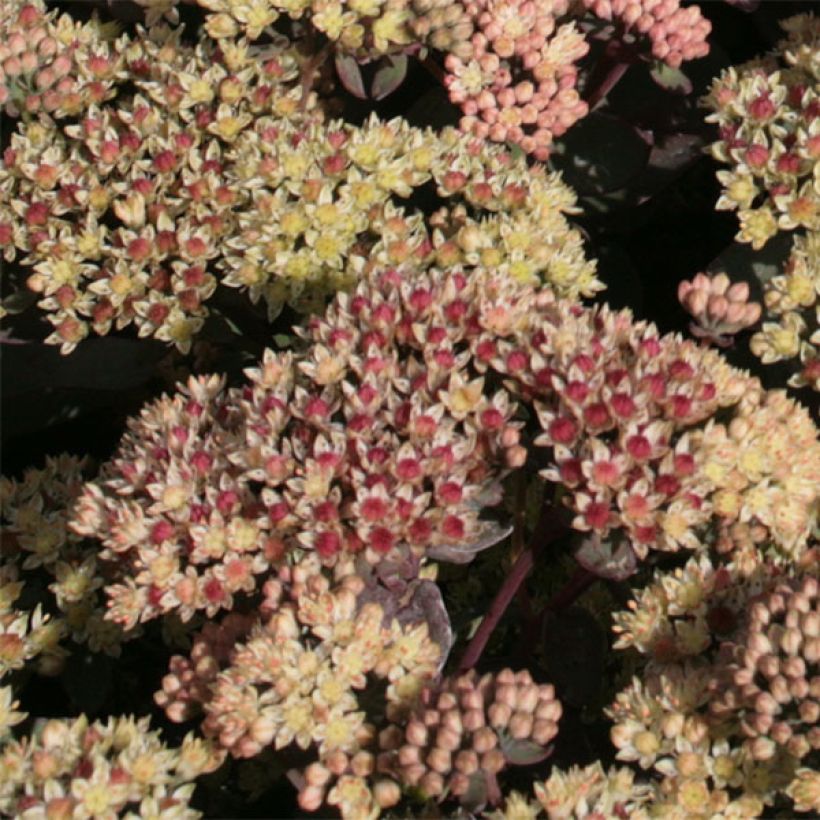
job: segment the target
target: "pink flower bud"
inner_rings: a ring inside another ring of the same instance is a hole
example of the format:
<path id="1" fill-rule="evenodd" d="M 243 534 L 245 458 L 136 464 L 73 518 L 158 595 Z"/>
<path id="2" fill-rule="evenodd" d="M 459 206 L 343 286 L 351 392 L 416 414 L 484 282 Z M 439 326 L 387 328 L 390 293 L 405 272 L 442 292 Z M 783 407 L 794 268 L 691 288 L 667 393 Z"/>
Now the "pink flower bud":
<path id="1" fill-rule="evenodd" d="M 749 750 L 753 758 L 758 761 L 764 761 L 769 760 L 775 755 L 777 747 L 773 741 L 766 737 L 757 737 L 749 744 Z"/>
<path id="2" fill-rule="evenodd" d="M 536 719 L 533 724 L 532 733 L 533 740 L 540 745 L 545 745 L 551 741 L 556 735 L 558 731 L 558 725 L 552 720 L 540 719 Z"/>
<path id="3" fill-rule="evenodd" d="M 5 75 L 12 78 L 18 76 L 22 70 L 22 66 L 19 57 L 15 56 L 10 56 L 3 61 L 3 68 Z"/>
<path id="4" fill-rule="evenodd" d="M 692 316 L 697 318 L 705 312 L 709 299 L 709 292 L 703 289 L 694 289 L 689 292 L 684 300 L 682 300 L 683 305 Z"/>
<path id="5" fill-rule="evenodd" d="M 436 735 L 436 745 L 449 753 L 458 749 L 461 744 L 461 733 L 448 728 L 440 728 Z"/>
<path id="6" fill-rule="evenodd" d="M 496 733 L 490 727 L 483 727 L 473 734 L 473 748 L 478 754 L 482 754 L 496 747 L 498 740 Z"/>
<path id="7" fill-rule="evenodd" d="M 39 60 L 37 54 L 31 51 L 25 51 L 20 57 L 21 71 L 24 73 L 29 74 L 35 71 L 39 65 Z"/>
<path id="8" fill-rule="evenodd" d="M 496 774 L 505 768 L 506 762 L 504 755 L 499 749 L 494 748 L 482 754 L 480 761 L 480 768 L 490 773 Z"/>
<path id="9" fill-rule="evenodd" d="M 318 810 L 321 806 L 324 800 L 324 789 L 319 786 L 314 786 L 308 785 L 299 792 L 298 799 L 298 803 L 301 809 L 308 812 L 313 812 Z"/>
<path id="10" fill-rule="evenodd" d="M 434 747 L 428 754 L 425 761 L 429 767 L 440 774 L 446 774 L 450 772 L 452 768 L 451 750 L 438 747 Z"/>
<path id="11" fill-rule="evenodd" d="M 516 712 L 511 717 L 508 728 L 512 737 L 517 740 L 522 740 L 529 737 L 533 728 L 533 721 L 531 715 L 521 712 Z"/>
<path id="12" fill-rule="evenodd" d="M 17 31 L 9 36 L 6 44 L 13 55 L 19 55 L 26 51 L 28 44 L 25 37 Z"/>
<path id="13" fill-rule="evenodd" d="M 397 804 L 401 798 L 401 789 L 395 781 L 389 780 L 380 780 L 373 786 L 373 796 L 376 803 L 380 808 L 385 809 L 389 808 Z"/>
<path id="14" fill-rule="evenodd" d="M 42 90 L 50 87 L 53 85 L 57 78 L 54 71 L 50 68 L 46 68 L 39 72 L 36 78 L 36 84 L 38 88 Z"/>
<path id="15" fill-rule="evenodd" d="M 725 318 L 729 303 L 727 299 L 721 295 L 711 295 L 708 300 L 706 314 L 708 318 L 711 322 L 718 322 Z"/>
<path id="16" fill-rule="evenodd" d="M 420 747 L 413 745 L 406 745 L 399 748 L 398 757 L 399 764 L 403 767 L 407 767 L 421 762 L 421 756 Z"/>
<path id="17" fill-rule="evenodd" d="M 37 50 L 43 57 L 48 58 L 53 57 L 56 53 L 58 49 L 57 41 L 51 37 L 44 36 L 37 44 Z"/>

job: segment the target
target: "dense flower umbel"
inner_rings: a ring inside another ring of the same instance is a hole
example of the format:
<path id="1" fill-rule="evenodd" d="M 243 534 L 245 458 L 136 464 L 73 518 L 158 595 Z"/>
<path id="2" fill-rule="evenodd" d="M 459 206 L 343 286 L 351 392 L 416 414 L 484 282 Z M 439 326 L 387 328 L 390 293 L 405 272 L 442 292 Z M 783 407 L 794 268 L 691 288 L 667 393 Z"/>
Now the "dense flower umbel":
<path id="1" fill-rule="evenodd" d="M 779 795 L 790 795 L 802 786 L 798 778 L 789 785 L 802 758 L 808 754 L 817 731 L 813 689 L 817 679 L 804 655 L 819 639 L 813 635 L 818 585 L 815 566 L 786 575 L 767 564 L 746 578 L 733 565 L 715 568 L 707 561 L 692 562 L 682 571 L 657 573 L 654 585 L 639 594 L 632 612 L 616 614 L 616 632 L 622 633 L 617 646 L 634 646 L 651 657 L 641 677 L 620 693 L 609 711 L 615 722 L 611 735 L 620 759 L 634 762 L 644 769 L 652 768 L 663 776 L 653 802 L 653 809 L 680 801 L 693 816 L 721 812 L 728 816 L 756 816 Z M 788 654 L 780 643 L 791 629 L 794 653 Z M 782 697 L 776 702 L 768 689 L 776 690 Z"/>
<path id="2" fill-rule="evenodd" d="M 750 577 L 744 577 L 736 567 L 716 566 L 706 555 L 690 558 L 685 566 L 672 571 L 657 572 L 653 580 L 635 593 L 635 598 L 628 603 L 628 610 L 614 613 L 614 631 L 618 636 L 615 649 L 633 647 L 659 662 L 669 662 L 700 655 L 734 633 L 742 621 L 749 598 L 763 587 L 766 581 L 776 570 L 770 565 L 759 565 Z"/>
<path id="3" fill-rule="evenodd" d="M 710 705 L 711 714 L 720 717 L 730 715 L 739 720 L 742 734 L 748 738 L 745 745 L 754 760 L 765 761 L 772 759 L 781 747 L 800 760 L 820 750 L 820 607 L 820 584 L 817 577 L 806 576 L 783 581 L 751 604 L 747 621 L 741 635 L 722 647 L 726 664 L 721 677 L 715 684 L 715 695 Z"/>
<path id="4" fill-rule="evenodd" d="M 416 18 L 415 5 L 411 0 L 197 0 L 198 4 L 214 13 L 209 15 L 205 26 L 209 35 L 216 39 L 233 37 L 243 33 L 253 40 L 281 16 L 307 21 L 333 44 L 337 52 L 353 55 L 364 60 L 402 51 L 408 46 L 418 42 L 412 30 Z"/>
<path id="5" fill-rule="evenodd" d="M 458 798 L 467 805 L 497 804 L 501 797 L 495 777 L 509 765 L 538 760 L 537 747 L 547 754 L 546 747 L 557 733 L 562 710 L 551 685 L 535 684 L 529 672 L 506 669 L 494 674 L 478 675 L 474 670 L 425 689 L 421 694 L 419 706 L 400 724 L 390 726 L 379 735 L 380 745 L 385 750 L 378 758 L 378 771 L 392 774 L 406 787 L 416 787 L 424 796 L 441 800 L 448 796 Z M 517 755 L 525 746 L 528 754 L 523 758 Z"/>
<path id="6" fill-rule="evenodd" d="M 724 272 L 711 277 L 703 273 L 699 273 L 690 281 L 684 280 L 678 286 L 678 298 L 681 304 L 694 320 L 689 326 L 690 332 L 697 337 L 704 339 L 720 346 L 729 346 L 732 336 L 753 325 L 759 320 L 762 312 L 761 305 L 755 302 L 749 302 L 749 288 L 746 282 L 731 284 L 729 277 Z"/>
<path id="7" fill-rule="evenodd" d="M 541 3 L 530 0 L 470 0 L 464 5 L 474 20 L 477 31 L 470 40 L 471 49 L 452 53 L 445 59 L 445 81 L 451 100 L 462 108 L 463 115 L 460 125 L 462 130 L 498 142 L 513 142 L 540 160 L 546 159 L 554 136 L 559 136 L 588 112 L 576 89 L 577 73 L 576 63 L 589 51 L 589 45 L 574 23 L 556 24 L 556 18 L 565 15 L 569 6 L 568 0 L 557 0 Z"/>
<path id="8" fill-rule="evenodd" d="M 0 751 L 0 768 L 4 772 L 0 782 L 0 813 L 18 818 L 109 817 L 156 817 L 195 818 L 202 815 L 188 806 L 196 777 L 216 769 L 225 755 L 209 743 L 189 734 L 178 748 L 164 746 L 157 731 L 149 731 L 149 718 L 109 718 L 106 723 L 96 722 L 90 725 L 84 716 L 72 721 L 51 719 L 39 722 L 32 736 L 9 742 Z"/>
<path id="9" fill-rule="evenodd" d="M 45 576 L 51 596 L 37 602 L 49 611 L 59 613 L 59 617 L 49 622 L 49 629 L 58 631 L 57 637 L 69 636 L 75 643 L 87 644 L 92 651 L 119 656 L 122 640 L 138 637 L 138 633 L 125 634 L 120 627 L 104 619 L 105 609 L 101 597 L 104 567 L 97 557 L 96 545 L 91 545 L 67 527 L 72 506 L 80 494 L 89 471 L 87 461 L 66 455 L 47 459 L 44 469 L 28 469 L 20 482 L 0 477 L 0 515 L 3 521 L 3 558 L 0 564 L 0 576 L 15 587 L 26 589 L 37 576 Z M 59 666 L 51 656 L 43 662 L 46 668 L 56 672 Z"/>
<path id="10" fill-rule="evenodd" d="M 3 0 L 0 4 L 0 109 L 5 115 L 30 117 L 44 111 L 56 117 L 76 115 L 93 103 L 102 101 L 112 95 L 115 78 L 122 78 L 119 45 L 111 42 L 110 29 L 95 19 L 83 24 L 73 21 L 70 16 L 54 11 L 46 13 L 44 4 L 37 2 L 24 4 L 18 0 Z"/>
<path id="11" fill-rule="evenodd" d="M 604 20 L 616 19 L 628 33 L 649 38 L 653 56 L 675 69 L 684 62 L 705 56 L 709 51 L 707 37 L 711 30 L 711 23 L 703 17 L 698 6 L 680 7 L 679 0 L 583 0 L 583 4 Z"/>
<path id="12" fill-rule="evenodd" d="M 245 390 L 224 391 L 219 378 L 192 380 L 184 392 L 148 407 L 132 425 L 104 478 L 88 486 L 77 508 L 75 529 L 103 539 L 103 557 L 117 561 L 123 582 L 107 589 L 114 619 L 128 625 L 177 608 L 185 620 L 199 608 L 209 613 L 231 607 L 234 595 L 255 590 L 258 577 L 295 550 L 312 549 L 331 566 L 341 553 L 360 552 L 375 564 L 407 545 L 420 556 L 435 548 L 468 548 L 498 528 L 477 518 L 480 508 L 499 496 L 498 483 L 508 461 L 519 464 L 518 424 L 511 421 L 515 406 L 504 389 L 485 396 L 482 379 L 469 372 L 466 354 L 456 347 L 466 333 L 469 303 L 458 296 L 467 279 L 426 280 L 427 289 L 393 285 L 382 295 L 376 282 L 361 287 L 356 297 L 341 296 L 324 321 L 315 321 L 310 331 L 315 343 L 301 361 L 268 352 Z M 428 339 L 413 336 L 413 319 L 429 327 Z"/>
<path id="13" fill-rule="evenodd" d="M 316 748 L 319 762 L 307 768 L 299 802 L 310 811 L 326 801 L 338 805 L 346 817 L 370 816 L 374 803 L 384 804 L 384 795 L 371 793 L 370 775 L 374 772 L 375 756 L 367 750 L 372 744 L 375 732 L 358 700 L 358 694 L 378 679 L 387 681 L 386 699 L 392 707 L 403 711 L 428 679 L 435 675 L 442 660 L 440 647 L 430 639 L 426 622 L 401 623 L 388 617 L 382 605 L 366 600 L 364 579 L 337 565 L 336 583 L 324 575 L 316 553 L 291 567 L 285 567 L 265 587 L 260 618 L 253 626 L 232 612 L 219 627 L 208 626 L 202 636 L 195 639 L 191 660 L 176 656 L 156 698 L 173 720 L 184 720 L 204 708 L 203 731 L 236 757 L 251 757 L 268 747 L 280 749 L 293 744 L 302 749 Z M 332 774 L 339 779 L 327 795 Z M 360 793 L 361 800 L 350 799 L 353 791 Z"/>
<path id="14" fill-rule="evenodd" d="M 734 419 L 727 423 L 709 422 L 699 440 L 698 469 L 714 485 L 711 500 L 714 513 L 725 529 L 717 548 L 724 552 L 731 551 L 735 523 L 749 524 L 755 530 L 754 537 L 774 560 L 788 563 L 800 557 L 817 519 L 820 502 L 820 443 L 817 438 L 817 429 L 808 411 L 788 397 L 784 391 L 761 391 L 759 383 L 750 382 L 743 400 L 736 410 Z M 748 541 L 741 530 L 738 561 L 748 560 Z"/>
<path id="15" fill-rule="evenodd" d="M 820 156 L 820 110 L 818 50 L 820 39 L 820 19 L 801 14 L 780 23 L 789 35 L 765 58 L 723 71 L 703 102 L 715 112 L 706 119 L 718 123 L 721 139 L 711 146 L 712 155 L 721 162 L 733 166 L 731 170 L 717 172 L 725 191 L 717 203 L 717 209 L 737 210 L 741 225 L 738 239 L 760 249 L 778 230 L 807 229 L 817 231 L 820 227 L 820 195 L 816 173 Z"/>
<path id="16" fill-rule="evenodd" d="M 607 713 L 615 720 L 610 737 L 618 750 L 617 759 L 632 762 L 644 770 L 652 769 L 663 778 L 657 785 L 649 816 L 720 817 L 755 817 L 787 786 L 794 768 L 794 760 L 780 758 L 760 763 L 753 760 L 729 726 L 713 727 L 709 720 L 708 707 L 710 695 L 709 685 L 714 673 L 708 664 L 696 662 L 650 666 L 621 693 Z"/>
<path id="17" fill-rule="evenodd" d="M 34 268 L 27 286 L 44 297 L 40 303 L 56 330 L 49 339 L 68 352 L 92 329 L 98 334 L 135 322 L 141 335 L 153 335 L 186 349 L 206 314 L 202 305 L 217 285 L 208 265 L 235 224 L 233 210 L 248 202 L 231 174 L 225 175 L 223 154 L 241 130 L 262 116 L 288 117 L 298 109 L 302 89 L 294 87 L 295 63 L 287 48 L 266 61 L 240 43 L 217 53 L 201 44 L 195 48 L 178 44 L 178 36 L 158 27 L 122 48 L 126 74 L 137 93 L 100 105 L 92 105 L 78 123 L 59 129 L 51 119 L 20 126 L 4 154 L 0 172 L 0 241 L 7 259 L 15 258 L 15 247 L 24 253 L 23 263 Z"/>
<path id="18" fill-rule="evenodd" d="M 788 383 L 795 387 L 808 386 L 820 393 L 820 231 L 810 231 L 803 236 L 795 235 L 790 255 L 781 274 L 767 281 L 764 286 L 764 300 L 769 321 L 765 321 L 761 330 L 752 337 L 750 344 L 752 352 L 760 358 L 764 364 L 799 358 L 799 364 L 794 362 L 797 370 Z"/>
<path id="19" fill-rule="evenodd" d="M 300 126 L 264 120 L 240 136 L 233 150 L 243 160 L 235 166 L 242 185 L 252 188 L 251 203 L 240 212 L 236 235 L 228 240 L 224 266 L 226 284 L 249 288 L 253 300 L 263 296 L 275 314 L 284 300 L 313 307 L 327 294 L 351 285 L 371 266 L 395 266 L 413 271 L 426 269 L 430 263 L 493 267 L 525 282 L 548 281 L 564 296 L 589 295 L 602 287 L 594 277 L 594 266 L 584 259 L 579 234 L 570 229 L 563 214 L 574 212 L 575 197 L 556 175 L 548 175 L 542 167 L 529 168 L 523 159 L 514 159 L 507 151 L 446 128 L 441 134 L 410 127 L 401 119 L 383 123 L 372 117 L 359 129 L 339 124 Z M 431 181 L 446 208 L 428 220 L 395 204 Z"/>
<path id="20" fill-rule="evenodd" d="M 565 771 L 554 768 L 547 780 L 534 785 L 535 796 L 550 820 L 581 820 L 585 818 L 634 817 L 640 807 L 650 799 L 652 789 L 651 785 L 635 782 L 635 772 L 625 767 L 615 767 L 605 770 L 599 761 L 586 767 L 574 766 Z"/>
<path id="21" fill-rule="evenodd" d="M 264 298 L 273 317 L 286 301 L 308 309 L 319 307 L 326 295 L 354 283 L 369 265 L 487 264 L 525 281 L 547 280 L 566 296 L 590 295 L 602 287 L 582 251 L 580 234 L 570 228 L 563 214 L 573 212 L 574 196 L 558 177 L 450 129 L 440 134 L 409 127 L 402 121 L 322 125 L 317 111 L 303 112 L 295 58 L 288 46 L 262 50 L 224 43 L 220 52 L 203 44 L 183 47 L 169 31 L 156 28 L 123 51 L 137 94 L 89 109 L 81 122 L 58 132 L 54 126 L 33 122 L 14 134 L 0 166 L 0 245 L 8 261 L 23 251 L 23 263 L 35 269 L 26 284 L 38 294 L 55 330 L 49 339 L 68 353 L 84 336 L 135 323 L 141 335 L 159 338 L 186 350 L 207 314 L 206 302 L 219 282 L 249 290 L 253 301 Z M 428 220 L 394 203 L 432 181 L 449 209 Z"/>
<path id="22" fill-rule="evenodd" d="M 817 431 L 806 410 L 777 393 L 766 393 L 755 380 L 727 365 L 718 354 L 675 336 L 660 337 L 653 327 L 607 309 L 588 311 L 558 303 L 530 314 L 531 330 L 522 340 L 500 339 L 489 360 L 500 371 L 516 378 L 525 396 L 534 397 L 544 433 L 535 443 L 552 447 L 553 465 L 541 475 L 570 489 L 568 500 L 577 515 L 572 526 L 605 537 L 613 530 L 624 530 L 640 557 L 650 548 L 668 551 L 704 546 L 710 523 L 724 529 L 738 520 L 762 524 L 770 531 L 774 546 L 791 559 L 801 553 L 817 514 L 820 453 Z M 731 443 L 723 425 L 707 420 L 721 408 L 732 407 Z"/>
<path id="23" fill-rule="evenodd" d="M 116 561 L 120 583 L 108 587 L 113 619 L 129 625 L 177 608 L 185 619 L 199 608 L 211 613 L 231 606 L 235 594 L 254 591 L 258 577 L 295 550 L 313 549 L 331 566 L 342 553 L 360 552 L 375 565 L 406 544 L 418 556 L 464 561 L 497 533 L 497 526 L 479 519 L 480 510 L 499 499 L 498 482 L 506 470 L 525 461 L 512 394 L 535 403 L 544 432 L 536 443 L 551 447 L 552 465 L 542 475 L 565 486 L 576 528 L 603 536 L 624 533 L 641 557 L 650 549 L 703 548 L 710 533 L 744 521 L 767 527 L 776 552 L 799 557 L 817 511 L 819 444 L 807 412 L 779 394 L 768 394 L 715 353 L 606 309 L 589 310 L 492 273 L 433 273 L 406 277 L 391 271 L 370 274 L 352 294 L 340 294 L 322 318 L 311 319 L 304 333 L 309 346 L 299 357 L 267 353 L 247 388 L 226 391 L 218 378 L 192 380 L 176 397 L 160 399 L 135 420 L 103 477 L 86 488 L 74 519 L 77 532 L 104 540 L 103 558 Z M 733 406 L 731 424 L 701 424 L 719 409 Z M 497 375 L 507 378 L 505 390 L 492 384 Z"/>

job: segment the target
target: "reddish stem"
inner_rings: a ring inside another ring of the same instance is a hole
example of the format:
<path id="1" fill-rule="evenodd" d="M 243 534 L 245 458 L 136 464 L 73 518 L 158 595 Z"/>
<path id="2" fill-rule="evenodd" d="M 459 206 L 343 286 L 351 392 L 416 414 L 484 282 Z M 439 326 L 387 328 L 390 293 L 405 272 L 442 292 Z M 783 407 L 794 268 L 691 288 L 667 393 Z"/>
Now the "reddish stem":
<path id="1" fill-rule="evenodd" d="M 446 75 L 445 71 L 441 67 L 429 54 L 423 59 L 419 60 L 420 64 L 443 86 Z"/>
<path id="2" fill-rule="evenodd" d="M 534 537 L 533 544 L 528 547 L 519 555 L 492 602 L 478 629 L 471 640 L 461 660 L 459 667 L 462 672 L 475 666 L 480 659 L 487 644 L 498 623 L 533 567 L 537 556 L 545 546 L 566 532 L 566 527 L 555 507 L 545 506 Z"/>
<path id="3" fill-rule="evenodd" d="M 636 59 L 636 53 L 633 48 L 625 46 L 618 41 L 613 41 L 606 48 L 600 60 L 595 66 L 590 76 L 587 88 L 584 95 L 590 111 L 594 110 L 597 106 L 617 84 Z"/>

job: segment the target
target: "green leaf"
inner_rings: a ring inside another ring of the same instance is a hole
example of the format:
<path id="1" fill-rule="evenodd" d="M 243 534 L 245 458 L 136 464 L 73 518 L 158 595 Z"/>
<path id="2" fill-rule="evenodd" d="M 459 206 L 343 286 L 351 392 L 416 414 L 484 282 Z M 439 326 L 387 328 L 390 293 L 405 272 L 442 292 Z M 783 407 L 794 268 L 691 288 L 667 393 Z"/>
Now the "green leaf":
<path id="1" fill-rule="evenodd" d="M 23 312 L 34 304 L 38 300 L 38 295 L 27 288 L 21 288 L 6 296 L 2 301 L 2 305 L 8 314 L 17 314 Z"/>
<path id="2" fill-rule="evenodd" d="M 734 242 L 723 250 L 707 267 L 707 272 L 712 273 L 726 272 L 732 282 L 747 281 L 751 284 L 755 278 L 762 286 L 773 277 L 782 273 L 784 265 L 790 255 L 793 236 L 786 232 L 781 232 L 768 241 L 762 249 L 754 250 L 749 243 Z"/>
<path id="3" fill-rule="evenodd" d="M 687 95 L 691 93 L 693 89 L 693 84 L 686 74 L 680 68 L 673 68 L 660 61 L 656 61 L 650 70 L 650 75 L 655 83 L 667 92 L 683 95 Z"/>
<path id="4" fill-rule="evenodd" d="M 293 346 L 297 340 L 294 336 L 286 334 L 274 334 L 273 340 L 277 348 L 281 349 L 293 347 Z"/>

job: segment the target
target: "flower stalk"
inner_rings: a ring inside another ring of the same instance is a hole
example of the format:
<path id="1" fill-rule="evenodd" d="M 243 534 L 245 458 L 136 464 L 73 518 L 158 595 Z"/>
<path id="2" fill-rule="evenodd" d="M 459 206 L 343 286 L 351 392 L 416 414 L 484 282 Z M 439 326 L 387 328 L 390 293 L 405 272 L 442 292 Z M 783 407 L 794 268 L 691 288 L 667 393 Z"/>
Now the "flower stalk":
<path id="1" fill-rule="evenodd" d="M 478 663 L 489 640 L 500 620 L 535 564 L 537 557 L 545 547 L 563 535 L 568 530 L 558 509 L 550 505 L 545 505 L 531 544 L 518 556 L 504 582 L 498 591 L 478 629 L 471 640 L 459 664 L 459 670 L 464 671 L 474 667 Z"/>

